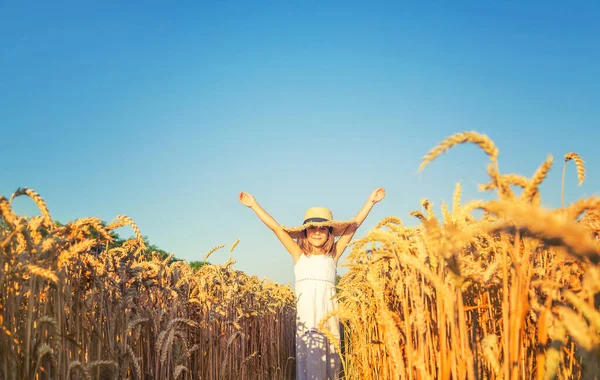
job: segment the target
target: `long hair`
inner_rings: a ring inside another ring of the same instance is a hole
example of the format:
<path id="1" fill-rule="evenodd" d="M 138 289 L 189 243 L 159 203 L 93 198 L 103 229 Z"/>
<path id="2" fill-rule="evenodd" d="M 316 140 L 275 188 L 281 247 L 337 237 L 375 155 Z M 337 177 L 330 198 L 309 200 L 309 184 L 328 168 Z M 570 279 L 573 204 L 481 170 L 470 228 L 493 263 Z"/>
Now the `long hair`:
<path id="1" fill-rule="evenodd" d="M 310 256 L 314 251 L 314 246 L 308 241 L 307 236 L 307 232 L 305 228 L 300 234 L 297 240 L 299 246 L 305 255 Z M 335 238 L 333 232 L 333 228 L 329 226 L 328 231 L 328 237 L 326 242 L 323 246 L 326 255 L 335 256 Z"/>

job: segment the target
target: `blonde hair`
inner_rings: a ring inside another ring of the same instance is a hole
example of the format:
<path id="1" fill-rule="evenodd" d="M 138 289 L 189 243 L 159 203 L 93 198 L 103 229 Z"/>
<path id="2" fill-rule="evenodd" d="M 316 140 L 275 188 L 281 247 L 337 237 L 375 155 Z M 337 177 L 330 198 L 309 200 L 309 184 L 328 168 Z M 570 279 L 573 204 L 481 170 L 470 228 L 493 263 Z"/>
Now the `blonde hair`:
<path id="1" fill-rule="evenodd" d="M 306 229 L 302 230 L 297 239 L 297 243 L 303 252 L 306 256 L 310 256 L 314 250 L 314 246 L 310 243 L 306 237 L 307 233 Z M 324 250 L 326 255 L 335 256 L 335 237 L 333 233 L 333 228 L 329 226 L 328 231 L 328 237 L 326 242 L 322 247 Z"/>

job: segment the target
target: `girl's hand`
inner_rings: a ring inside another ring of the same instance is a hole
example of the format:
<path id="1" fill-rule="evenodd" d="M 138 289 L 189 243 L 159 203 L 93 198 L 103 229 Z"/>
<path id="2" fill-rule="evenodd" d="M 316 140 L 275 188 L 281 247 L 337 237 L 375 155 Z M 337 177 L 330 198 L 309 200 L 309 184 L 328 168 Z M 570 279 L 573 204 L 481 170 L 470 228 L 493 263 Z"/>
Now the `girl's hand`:
<path id="1" fill-rule="evenodd" d="M 369 199 L 371 202 L 372 203 L 376 203 L 382 200 L 385 196 L 385 189 L 381 187 L 376 189 L 371 193 Z"/>
<path id="2" fill-rule="evenodd" d="M 251 194 L 243 192 L 240 192 L 239 197 L 240 202 L 245 206 L 250 208 L 254 206 L 256 203 L 256 202 L 254 198 Z"/>

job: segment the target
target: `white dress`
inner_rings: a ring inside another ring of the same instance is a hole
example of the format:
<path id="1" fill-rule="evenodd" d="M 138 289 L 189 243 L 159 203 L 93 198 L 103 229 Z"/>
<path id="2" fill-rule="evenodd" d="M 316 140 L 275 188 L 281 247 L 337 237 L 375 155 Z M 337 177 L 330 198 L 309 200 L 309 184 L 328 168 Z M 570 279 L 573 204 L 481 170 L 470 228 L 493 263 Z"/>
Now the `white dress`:
<path id="1" fill-rule="evenodd" d="M 339 379 L 340 365 L 340 358 L 333 345 L 326 336 L 318 331 L 319 324 L 324 316 L 338 307 L 337 301 L 333 299 L 336 276 L 336 266 L 332 257 L 328 255 L 302 255 L 295 265 L 295 288 L 297 307 L 296 332 L 296 380 L 318 380 Z M 339 342 L 340 334 L 339 319 L 336 315 L 328 319 L 325 326 L 336 338 Z"/>

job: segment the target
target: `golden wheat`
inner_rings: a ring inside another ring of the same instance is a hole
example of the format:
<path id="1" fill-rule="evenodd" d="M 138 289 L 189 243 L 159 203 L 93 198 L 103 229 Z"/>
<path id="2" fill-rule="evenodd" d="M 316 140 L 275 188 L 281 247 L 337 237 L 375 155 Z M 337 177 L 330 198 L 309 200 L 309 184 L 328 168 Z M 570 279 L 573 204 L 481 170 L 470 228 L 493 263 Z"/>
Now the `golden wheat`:
<path id="1" fill-rule="evenodd" d="M 576 163 L 577 173 L 579 184 L 580 185 L 582 184 L 585 179 L 585 167 L 584 162 L 580 156 L 576 153 L 575 152 L 571 152 L 566 154 L 564 159 L 565 165 L 568 161 L 572 160 Z"/>
<path id="2" fill-rule="evenodd" d="M 585 179 L 585 167 L 584 162 L 578 154 L 574 152 L 570 152 L 566 154 L 565 153 L 562 175 L 561 203 L 561 207 L 565 208 L 564 207 L 564 197 L 565 175 L 567 162 L 572 160 L 576 163 L 577 173 L 579 183 L 580 187 Z"/>
<path id="3" fill-rule="evenodd" d="M 206 265 L 194 272 L 185 262 L 173 260 L 172 254 L 166 257 L 140 255 L 142 236 L 136 224 L 128 217 L 121 215 L 105 228 L 98 218 L 85 218 L 49 229 L 39 216 L 29 219 L 16 216 L 10 208 L 10 202 L 2 197 L 2 220 L 0 236 L 0 352 L 7 353 L 0 358 L 0 379 L 35 378 L 41 379 L 62 378 L 104 379 L 109 378 L 163 378 L 252 379 L 293 378 L 294 339 L 288 334 L 295 329 L 295 302 L 290 288 L 262 281 L 232 269 L 233 260 L 224 265 Z M 110 249 L 115 239 L 108 231 L 130 224 L 137 237 Z"/>
<path id="4" fill-rule="evenodd" d="M 394 228 L 397 217 L 385 218 L 363 238 L 356 240 L 346 265 L 349 271 L 338 284 L 339 315 L 344 327 L 344 371 L 347 379 L 481 378 L 486 379 L 513 378 L 591 378 L 599 371 L 600 343 L 600 311 L 593 301 L 600 288 L 600 244 L 596 238 L 600 232 L 600 202 L 594 197 L 578 201 L 564 209 L 547 210 L 539 206 L 541 183 L 547 178 L 553 160 L 550 155 L 530 179 L 516 174 L 501 174 L 498 169 L 495 145 L 477 134 L 470 137 L 484 146 L 492 162 L 487 168 L 491 183 L 480 186 L 481 190 L 498 189 L 499 200 L 460 202 L 461 187 L 457 183 L 451 211 L 442 203 L 443 221 L 437 221 L 427 200 L 421 202 L 424 210 L 409 213 L 419 219 L 420 225 L 413 228 Z M 450 147 L 470 139 L 463 133 L 447 139 L 425 156 L 421 168 Z M 517 199 L 509 186 L 517 186 L 524 190 Z M 478 218 L 471 213 L 483 209 L 483 215 Z"/>
<path id="5" fill-rule="evenodd" d="M 563 174 L 563 200 L 559 209 L 540 208 L 540 185 L 549 175 L 553 157 L 549 156 L 530 179 L 520 175 L 499 173 L 497 146 L 486 136 L 472 131 L 450 136 L 425 156 L 420 169 L 454 145 L 471 142 L 481 147 L 492 161 L 488 166 L 489 183 L 479 187 L 483 190 L 497 190 L 498 200 L 462 200 L 462 186 L 457 182 L 450 208 L 442 201 L 442 219 L 438 219 L 428 198 L 421 198 L 422 211 L 411 211 L 419 225 L 406 227 L 398 216 L 385 217 L 363 237 L 355 240 L 344 264 L 349 272 L 339 280 L 335 297 L 341 307 L 323 318 L 319 328 L 331 339 L 325 320 L 337 314 L 341 320 L 343 339 L 335 348 L 342 352 L 344 379 L 493 379 L 526 378 L 547 379 L 594 378 L 600 370 L 600 312 L 596 299 L 600 289 L 600 199 L 592 197 L 564 206 L 564 169 Z M 97 217 L 83 218 L 63 226 L 54 225 L 43 200 L 36 192 L 20 189 L 12 195 L 29 195 L 42 211 L 42 217 L 24 218 L 13 213 L 10 201 L 0 195 L 0 270 L 0 353 L 0 378 L 176 379 L 294 379 L 295 296 L 288 286 L 277 285 L 233 269 L 235 262 L 231 255 L 239 240 L 231 244 L 229 259 L 222 265 L 205 265 L 196 270 L 171 255 L 139 254 L 147 248 L 138 227 L 128 216 L 120 215 L 106 227 Z M 114 247 L 113 229 L 130 224 L 136 237 Z M 586 176 L 582 159 L 571 152 L 564 159 L 576 161 L 580 186 Z M 204 262 L 216 251 L 226 245 L 217 246 L 204 255 Z M 511 185 L 524 191 L 516 198 Z"/>
<path id="6" fill-rule="evenodd" d="M 427 153 L 422 160 L 419 171 L 422 171 L 426 165 L 455 145 L 466 143 L 473 143 L 480 147 L 490 158 L 493 162 L 497 162 L 498 150 L 492 140 L 487 136 L 474 131 L 466 131 L 464 132 L 458 133 L 448 137 Z"/>
<path id="7" fill-rule="evenodd" d="M 22 195 L 26 195 L 33 200 L 33 202 L 37 205 L 41 212 L 45 224 L 47 228 L 52 228 L 54 224 L 52 221 L 48 208 L 44 200 L 38 193 L 31 189 L 26 187 L 24 188 L 20 188 L 15 191 L 10 198 L 9 203 L 13 203 L 12 202 L 14 198 Z"/>

